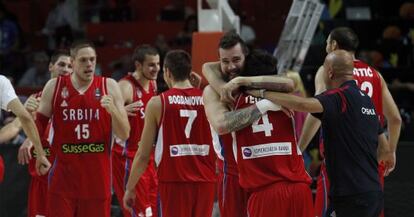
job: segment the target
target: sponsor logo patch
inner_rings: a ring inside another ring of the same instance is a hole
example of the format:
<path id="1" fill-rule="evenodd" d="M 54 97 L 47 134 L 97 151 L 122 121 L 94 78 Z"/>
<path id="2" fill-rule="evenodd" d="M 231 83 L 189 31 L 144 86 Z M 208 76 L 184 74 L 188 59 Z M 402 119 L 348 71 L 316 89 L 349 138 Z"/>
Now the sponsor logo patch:
<path id="1" fill-rule="evenodd" d="M 174 145 L 170 146 L 170 155 L 171 157 L 190 156 L 207 156 L 209 153 L 210 146 L 208 145 L 202 145 L 188 144 L 182 145 Z"/>
<path id="2" fill-rule="evenodd" d="M 83 143 L 81 144 L 63 144 L 61 147 L 63 153 L 66 154 L 75 154 L 94 153 L 103 153 L 105 150 L 105 144 L 103 143 Z"/>
<path id="3" fill-rule="evenodd" d="M 283 142 L 281 143 L 271 143 L 263 144 L 252 146 L 247 146 L 241 147 L 243 160 L 244 159 L 251 159 L 265 157 L 269 156 L 286 155 L 291 155 L 292 153 L 292 144 L 289 142 Z"/>

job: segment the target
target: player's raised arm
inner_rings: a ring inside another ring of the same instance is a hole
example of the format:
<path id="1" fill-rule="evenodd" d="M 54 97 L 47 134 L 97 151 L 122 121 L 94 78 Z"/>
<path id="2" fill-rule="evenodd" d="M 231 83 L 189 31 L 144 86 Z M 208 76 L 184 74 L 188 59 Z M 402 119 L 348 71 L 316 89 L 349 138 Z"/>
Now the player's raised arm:
<path id="1" fill-rule="evenodd" d="M 216 132 L 220 135 L 236 131 L 250 125 L 268 111 L 270 110 L 275 111 L 280 110 L 280 106 L 276 105 L 272 103 L 268 100 L 262 100 L 246 108 L 230 111 L 224 102 L 220 101 L 218 94 L 214 91 L 212 87 L 208 86 L 204 89 L 203 96 L 204 104 L 207 117 L 211 125 Z"/>
<path id="2" fill-rule="evenodd" d="M 226 83 L 221 75 L 220 70 L 220 62 L 206 62 L 208 63 L 204 63 L 202 67 L 202 73 L 208 82 L 212 87 L 215 91 L 219 93 Z"/>

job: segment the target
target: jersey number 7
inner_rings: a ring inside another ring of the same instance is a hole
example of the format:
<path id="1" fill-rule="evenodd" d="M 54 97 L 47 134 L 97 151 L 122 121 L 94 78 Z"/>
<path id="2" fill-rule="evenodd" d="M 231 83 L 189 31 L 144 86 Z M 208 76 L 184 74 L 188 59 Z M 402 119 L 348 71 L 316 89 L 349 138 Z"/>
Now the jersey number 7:
<path id="1" fill-rule="evenodd" d="M 194 121 L 197 116 L 197 111 L 195 110 L 187 110 L 181 109 L 180 112 L 180 117 L 188 117 L 188 120 L 185 129 L 185 135 L 187 139 L 190 138 L 191 128 L 192 130 L 192 125 Z"/>

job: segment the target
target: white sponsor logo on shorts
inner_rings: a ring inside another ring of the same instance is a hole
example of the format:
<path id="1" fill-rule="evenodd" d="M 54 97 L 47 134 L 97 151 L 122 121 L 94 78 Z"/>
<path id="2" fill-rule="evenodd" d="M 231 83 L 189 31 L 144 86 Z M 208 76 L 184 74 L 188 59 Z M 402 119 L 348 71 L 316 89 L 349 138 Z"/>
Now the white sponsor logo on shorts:
<path id="1" fill-rule="evenodd" d="M 170 155 L 171 157 L 188 156 L 196 156 L 194 155 L 202 156 L 206 156 L 209 154 L 209 150 L 210 146 L 205 144 L 206 145 L 187 144 L 184 144 L 180 145 L 174 145 L 170 146 Z"/>
<path id="2" fill-rule="evenodd" d="M 241 147 L 241 148 L 243 159 L 251 159 L 270 156 L 281 155 L 291 155 L 292 153 L 291 143 L 289 142 L 283 142 L 281 143 L 271 143 L 263 144 L 252 146 L 247 146 Z"/>

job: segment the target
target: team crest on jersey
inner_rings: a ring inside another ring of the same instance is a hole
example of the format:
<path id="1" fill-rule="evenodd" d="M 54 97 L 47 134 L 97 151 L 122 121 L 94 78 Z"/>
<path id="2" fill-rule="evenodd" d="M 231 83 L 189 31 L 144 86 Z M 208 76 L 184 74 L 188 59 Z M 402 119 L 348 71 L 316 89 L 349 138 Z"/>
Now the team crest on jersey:
<path id="1" fill-rule="evenodd" d="M 61 97 L 64 99 L 68 98 L 69 94 L 69 92 L 66 86 L 64 88 L 63 86 L 61 93 Z"/>
<path id="2" fill-rule="evenodd" d="M 101 97 L 101 92 L 99 88 L 96 88 L 95 91 L 95 96 L 98 101 Z"/>

